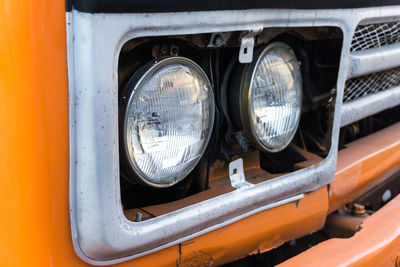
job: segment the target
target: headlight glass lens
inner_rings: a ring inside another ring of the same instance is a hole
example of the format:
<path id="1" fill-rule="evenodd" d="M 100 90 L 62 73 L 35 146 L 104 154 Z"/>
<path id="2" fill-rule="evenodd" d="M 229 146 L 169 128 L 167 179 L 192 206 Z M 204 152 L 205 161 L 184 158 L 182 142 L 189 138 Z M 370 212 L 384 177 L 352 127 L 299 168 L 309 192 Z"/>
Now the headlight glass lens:
<path id="1" fill-rule="evenodd" d="M 160 187 L 171 186 L 186 177 L 199 161 L 205 149 L 212 131 L 214 116 L 214 101 L 212 88 L 207 77 L 198 65 L 188 59 L 179 57 L 172 57 L 153 64 L 145 74 L 136 84 L 128 103 L 125 118 L 125 140 L 126 150 L 132 167 L 141 180 L 150 185 Z"/>
<path id="2" fill-rule="evenodd" d="M 255 66 L 253 74 L 251 79 L 249 91 L 249 105 L 250 123 L 252 130 L 261 146 L 268 151 L 275 152 L 284 149 L 290 142 L 294 136 L 300 120 L 302 97 L 302 80 L 300 68 L 300 64 L 291 48 L 286 44 L 277 42 L 266 47 L 261 54 Z"/>

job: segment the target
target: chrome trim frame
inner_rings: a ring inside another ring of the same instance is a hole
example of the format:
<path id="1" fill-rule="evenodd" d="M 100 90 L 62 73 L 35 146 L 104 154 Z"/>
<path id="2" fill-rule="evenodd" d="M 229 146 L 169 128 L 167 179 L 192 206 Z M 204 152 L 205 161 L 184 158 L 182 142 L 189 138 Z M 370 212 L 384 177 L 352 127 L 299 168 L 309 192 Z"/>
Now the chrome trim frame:
<path id="1" fill-rule="evenodd" d="M 349 50 L 354 29 L 361 20 L 373 17 L 387 17 L 396 16 L 400 11 L 398 7 L 333 10 L 260 10 L 196 12 L 146 14 L 91 14 L 74 11 L 67 13 L 67 47 L 69 90 L 70 164 L 70 214 L 72 238 L 75 250 L 84 261 L 97 265 L 109 265 L 146 255 L 221 227 L 266 209 L 299 199 L 303 193 L 312 191 L 331 182 L 335 174 L 343 92 L 348 70 Z M 119 173 L 117 70 L 119 53 L 122 46 L 128 40 L 140 37 L 239 31 L 246 31 L 257 28 L 282 27 L 306 27 L 308 26 L 337 26 L 343 31 L 344 37 L 338 79 L 331 149 L 326 159 L 318 164 L 253 186 L 240 189 L 146 221 L 138 222 L 129 221 L 123 214 L 120 196 Z"/>

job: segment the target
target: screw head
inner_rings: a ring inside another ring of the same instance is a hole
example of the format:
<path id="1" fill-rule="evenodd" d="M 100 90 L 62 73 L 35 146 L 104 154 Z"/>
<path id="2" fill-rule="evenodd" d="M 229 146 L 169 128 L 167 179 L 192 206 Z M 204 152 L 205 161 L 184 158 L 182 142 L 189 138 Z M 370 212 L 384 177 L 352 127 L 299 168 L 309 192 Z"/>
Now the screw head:
<path id="1" fill-rule="evenodd" d="M 214 42 L 215 46 L 219 46 L 218 47 L 222 45 L 223 43 L 223 38 L 219 35 L 218 35 L 214 38 Z"/>
<path id="2" fill-rule="evenodd" d="M 354 213 L 357 215 L 364 215 L 365 213 L 365 207 L 364 205 L 355 203 L 354 205 L 353 203 Z"/>

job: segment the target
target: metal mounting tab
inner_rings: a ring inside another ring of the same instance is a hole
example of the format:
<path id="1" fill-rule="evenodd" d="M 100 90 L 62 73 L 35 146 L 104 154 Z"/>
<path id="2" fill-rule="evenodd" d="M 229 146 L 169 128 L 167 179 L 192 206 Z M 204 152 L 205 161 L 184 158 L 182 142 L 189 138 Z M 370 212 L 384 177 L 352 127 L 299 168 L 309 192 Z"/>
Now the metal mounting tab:
<path id="1" fill-rule="evenodd" d="M 244 170 L 243 166 L 243 162 L 242 158 L 240 158 L 236 160 L 229 163 L 229 175 L 232 187 L 239 189 L 251 186 L 253 186 L 254 185 L 250 183 L 245 180 Z"/>
<path id="2" fill-rule="evenodd" d="M 244 35 L 241 40 L 241 44 L 239 54 L 239 62 L 242 63 L 248 63 L 252 62 L 253 58 L 253 53 L 255 41 L 254 38 L 255 37 L 262 31 L 262 28 L 260 28 L 255 30 L 251 30 Z"/>

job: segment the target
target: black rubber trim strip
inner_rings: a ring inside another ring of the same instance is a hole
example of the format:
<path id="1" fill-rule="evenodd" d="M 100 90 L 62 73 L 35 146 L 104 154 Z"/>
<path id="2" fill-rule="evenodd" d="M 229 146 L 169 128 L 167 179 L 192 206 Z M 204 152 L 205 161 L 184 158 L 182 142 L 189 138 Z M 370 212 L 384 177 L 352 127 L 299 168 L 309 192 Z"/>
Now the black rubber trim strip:
<path id="1" fill-rule="evenodd" d="M 82 12 L 93 13 L 152 13 L 175 12 L 205 11 L 226 10 L 261 9 L 263 8 L 278 9 L 336 9 L 351 8 L 376 7 L 394 5 L 400 5 L 400 0 L 166 0 L 78 0 L 66 0 L 66 8 L 68 12 L 74 9 Z"/>

